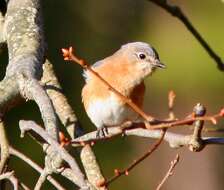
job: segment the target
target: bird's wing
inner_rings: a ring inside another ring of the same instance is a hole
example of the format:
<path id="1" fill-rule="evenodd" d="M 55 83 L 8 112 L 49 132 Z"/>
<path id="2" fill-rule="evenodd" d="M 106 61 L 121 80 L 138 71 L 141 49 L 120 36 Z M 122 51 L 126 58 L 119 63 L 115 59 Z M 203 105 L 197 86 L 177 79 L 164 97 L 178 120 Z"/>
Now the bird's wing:
<path id="1" fill-rule="evenodd" d="M 89 72 L 86 70 L 84 70 L 82 74 L 86 82 L 88 81 L 89 77 Z M 99 61 L 98 61 L 91 66 L 92 68 L 96 68 L 103 64 L 103 61 L 101 60 Z"/>

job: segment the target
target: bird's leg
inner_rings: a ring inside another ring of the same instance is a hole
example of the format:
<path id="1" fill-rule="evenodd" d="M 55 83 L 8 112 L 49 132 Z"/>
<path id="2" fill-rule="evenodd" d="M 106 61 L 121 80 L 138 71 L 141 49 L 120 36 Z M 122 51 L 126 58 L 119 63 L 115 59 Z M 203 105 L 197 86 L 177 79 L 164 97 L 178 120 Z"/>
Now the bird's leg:
<path id="1" fill-rule="evenodd" d="M 96 138 L 103 138 L 107 136 L 109 134 L 107 126 L 104 125 L 102 126 L 97 129 Z"/>

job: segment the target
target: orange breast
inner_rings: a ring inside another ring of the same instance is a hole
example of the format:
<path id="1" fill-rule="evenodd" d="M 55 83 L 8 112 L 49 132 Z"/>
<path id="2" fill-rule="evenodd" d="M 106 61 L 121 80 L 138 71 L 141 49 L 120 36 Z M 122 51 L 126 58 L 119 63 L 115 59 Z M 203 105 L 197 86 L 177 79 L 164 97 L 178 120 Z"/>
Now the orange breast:
<path id="1" fill-rule="evenodd" d="M 112 57 L 108 58 L 110 59 L 103 60 L 107 63 L 102 64 L 98 67 L 95 67 L 94 70 L 100 74 L 109 84 L 121 93 L 126 96 L 132 99 L 133 102 L 139 106 L 142 107 L 145 88 L 144 81 L 139 84 L 133 87 L 133 83 L 137 80 L 138 80 L 138 76 L 136 74 L 135 69 L 131 68 L 129 63 L 128 62 L 127 63 L 125 58 L 123 58 L 119 57 L 119 63 L 118 61 L 116 57 L 116 56 Z M 112 92 L 109 91 L 108 87 L 103 84 L 98 78 L 94 76 L 89 73 L 90 77 L 90 79 L 84 87 L 82 91 L 82 97 L 85 108 L 87 109 L 90 102 L 95 100 L 96 99 L 100 99 L 102 100 L 109 97 L 110 96 Z"/>
<path id="2" fill-rule="evenodd" d="M 128 96 L 138 107 L 142 108 L 144 99 L 145 87 L 144 82 L 140 83 L 139 85 L 135 86 L 136 87 L 132 90 L 131 90 L 129 95 Z"/>
<path id="3" fill-rule="evenodd" d="M 98 81 L 98 83 L 90 82 L 84 86 L 83 90 L 82 91 L 82 98 L 84 105 L 85 109 L 88 109 L 89 103 L 92 101 L 101 99 L 102 101 L 110 96 L 112 92 L 103 84 L 102 85 L 101 81 Z M 130 98 L 135 104 L 141 108 L 143 105 L 144 96 L 145 90 L 145 86 L 143 81 L 142 83 L 141 83 L 133 88 L 126 91 L 126 97 Z M 122 104 L 122 101 L 121 102 Z"/>
<path id="4" fill-rule="evenodd" d="M 105 99 L 109 96 L 110 96 L 110 93 L 107 87 L 100 81 L 94 80 L 95 81 L 90 81 L 86 84 L 85 85 L 82 90 L 82 100 L 84 104 L 85 109 L 89 109 L 88 108 L 90 102 L 95 100 L 98 99 L 104 100 Z"/>

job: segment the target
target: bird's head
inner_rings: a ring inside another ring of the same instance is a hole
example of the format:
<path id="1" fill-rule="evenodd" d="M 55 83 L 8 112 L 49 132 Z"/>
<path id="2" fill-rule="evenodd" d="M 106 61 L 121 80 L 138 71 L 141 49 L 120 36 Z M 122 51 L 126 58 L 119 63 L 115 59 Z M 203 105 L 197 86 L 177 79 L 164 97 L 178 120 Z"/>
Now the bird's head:
<path id="1" fill-rule="evenodd" d="M 162 62 L 161 64 L 158 54 L 154 48 L 148 44 L 143 42 L 131 42 L 133 43 L 129 43 L 122 46 L 120 50 L 119 50 L 122 55 L 127 61 L 129 65 L 133 70 L 135 72 L 141 76 L 143 78 L 149 75 L 158 68 L 165 68 L 165 66 Z"/>

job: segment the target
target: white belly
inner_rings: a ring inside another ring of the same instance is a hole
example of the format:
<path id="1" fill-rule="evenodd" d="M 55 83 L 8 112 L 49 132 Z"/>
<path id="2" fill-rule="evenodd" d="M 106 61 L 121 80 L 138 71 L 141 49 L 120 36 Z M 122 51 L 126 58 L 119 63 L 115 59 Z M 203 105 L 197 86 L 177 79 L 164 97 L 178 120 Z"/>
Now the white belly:
<path id="1" fill-rule="evenodd" d="M 118 99 L 118 97 L 112 94 L 109 98 L 103 101 L 101 100 L 95 100 L 94 102 L 90 103 L 87 110 L 86 110 L 88 115 L 93 123 L 97 126 L 96 127 L 108 126 L 119 125 L 128 120 L 132 120 L 132 121 L 137 119 L 137 114 L 130 109 L 127 104 L 125 107 Z"/>

